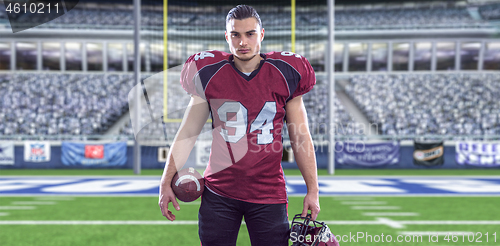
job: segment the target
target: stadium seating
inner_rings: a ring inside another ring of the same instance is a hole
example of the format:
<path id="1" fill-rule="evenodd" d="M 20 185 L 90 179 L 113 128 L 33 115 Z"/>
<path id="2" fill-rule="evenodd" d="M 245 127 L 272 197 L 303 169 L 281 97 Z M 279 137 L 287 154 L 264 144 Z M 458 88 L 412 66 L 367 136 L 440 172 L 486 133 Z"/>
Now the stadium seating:
<path id="1" fill-rule="evenodd" d="M 412 8 L 403 8 L 387 6 L 386 8 L 368 9 L 340 9 L 335 12 L 335 23 L 336 29 L 344 30 L 357 29 L 381 29 L 390 28 L 409 29 L 435 27 L 447 27 L 454 28 L 475 27 L 486 24 L 488 20 L 500 18 L 500 4 L 492 4 L 479 6 L 479 11 L 484 20 L 476 20 L 471 16 L 466 7 L 424 7 L 416 5 Z M 69 13 L 37 28 L 51 28 L 128 29 L 133 25 L 133 15 L 132 10 L 121 9 L 89 8 L 84 5 L 79 5 Z M 226 12 L 221 10 L 212 12 L 208 10 L 203 12 L 194 11 L 189 8 L 177 8 L 177 11 L 169 11 L 169 27 L 174 28 L 217 29 L 224 28 L 224 24 L 221 20 L 225 19 Z M 304 10 L 297 12 L 296 22 L 297 28 L 307 28 L 313 26 L 327 26 L 327 10 Z M 262 18 L 263 26 L 267 28 L 287 28 L 291 25 L 290 13 L 282 9 L 278 9 L 272 13 L 273 18 Z M 163 12 L 151 11 L 142 11 L 142 25 L 155 28 L 163 25 Z M 5 12 L 0 9 L 0 19 L 7 19 Z M 31 17 L 25 21 L 36 21 L 37 16 Z M 265 9 L 262 16 L 265 16 Z"/>
<path id="2" fill-rule="evenodd" d="M 413 28 L 423 26 L 440 26 L 444 25 L 448 26 L 459 25 L 464 25 L 476 22 L 470 15 L 465 8 L 417 8 L 415 9 L 391 9 L 369 10 L 349 10 L 337 11 L 335 17 L 335 22 L 336 26 L 353 27 L 380 28 L 384 26 L 398 26 L 404 28 Z"/>
<path id="3" fill-rule="evenodd" d="M 323 80 L 318 80 L 316 86 L 308 93 L 303 96 L 304 103 L 308 114 L 309 124 L 310 130 L 312 135 L 328 134 L 329 127 L 333 127 L 336 135 L 354 135 L 355 131 L 354 127 L 355 123 L 351 116 L 346 111 L 344 107 L 338 99 L 338 98 L 334 101 L 335 109 L 334 125 L 329 125 L 328 91 L 329 92 L 327 81 Z"/>
<path id="4" fill-rule="evenodd" d="M 479 7 L 479 12 L 481 15 L 483 19 L 490 20 L 499 20 L 500 18 L 500 4 L 491 4 L 487 5 L 484 5 Z"/>
<path id="5" fill-rule="evenodd" d="M 463 74 L 444 74 L 440 75 L 422 74 L 408 74 L 406 75 L 365 75 L 352 77 L 346 91 L 372 123 L 377 123 L 381 134 L 386 135 L 454 135 L 458 136 L 475 135 L 500 135 L 500 104 L 498 100 L 500 96 L 500 74 L 477 75 Z"/>
<path id="6" fill-rule="evenodd" d="M 68 74 L 6 74 L 0 75 L 0 118 L 7 120 L 0 122 L 0 134 L 5 135 L 85 135 L 102 134 L 128 109 L 127 96 L 133 84 L 133 77 L 129 75 L 116 75 Z"/>
<path id="7" fill-rule="evenodd" d="M 497 99 L 500 95 L 500 74 L 438 74 L 357 75 L 350 78 L 345 90 L 371 122 L 377 124 L 382 135 L 455 135 L 459 136 L 474 135 L 500 135 L 500 104 Z M 0 118 L 5 119 L 0 125 L 0 135 L 85 135 L 102 134 L 128 110 L 127 96 L 133 85 L 132 75 L 74 74 L 0 74 Z M 304 103 L 308 111 L 310 128 L 313 135 L 327 134 L 329 125 L 328 112 L 328 91 L 326 81 L 319 80 L 313 90 L 304 96 Z M 336 112 L 334 124 L 337 135 L 357 135 L 354 127 L 355 123 L 337 99 L 335 102 Z M 187 102 L 185 97 L 175 97 L 184 93 L 173 90 L 169 97 L 170 118 L 181 119 Z M 144 127 L 142 136 L 149 136 L 153 139 L 164 136 L 163 126 L 159 120 Z M 170 140 L 175 135 L 180 123 L 166 123 L 166 134 Z M 150 102 L 153 109 L 162 109 L 161 96 Z M 134 136 L 129 122 L 119 132 L 125 135 Z M 149 112 L 143 112 L 143 121 L 150 119 Z M 158 120 L 161 114 L 156 110 L 153 117 Z M 208 123 L 203 131 L 209 131 L 210 127 Z"/>

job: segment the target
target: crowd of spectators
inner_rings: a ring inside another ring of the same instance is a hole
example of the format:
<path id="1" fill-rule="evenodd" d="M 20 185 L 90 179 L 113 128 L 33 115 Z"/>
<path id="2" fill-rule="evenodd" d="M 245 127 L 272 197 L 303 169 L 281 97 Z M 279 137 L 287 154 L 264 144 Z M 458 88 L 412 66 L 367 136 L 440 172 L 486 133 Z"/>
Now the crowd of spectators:
<path id="1" fill-rule="evenodd" d="M 362 75 L 352 77 L 346 91 L 372 123 L 378 124 L 380 133 L 384 135 L 451 135 L 460 136 L 471 135 L 475 136 L 486 135 L 500 135 L 500 129 L 500 78 L 499 74 L 474 75 L 468 74 L 448 74 L 444 75 L 420 74 L 409 74 L 405 75 Z"/>
<path id="2" fill-rule="evenodd" d="M 0 135 L 91 135 L 104 133 L 122 115 L 128 110 L 127 96 L 133 84 L 133 75 L 103 75 L 81 74 L 0 74 L 0 124 Z"/>
<path id="3" fill-rule="evenodd" d="M 416 6 L 411 8 L 405 7 L 392 7 L 371 9 L 361 8 L 350 8 L 335 10 L 335 28 L 340 29 L 406 28 L 441 27 L 464 27 L 487 23 L 487 20 L 500 19 L 500 4 L 488 4 L 479 7 L 479 12 L 484 20 L 478 20 L 472 17 L 468 10 L 468 6 Z M 93 29 L 97 28 L 120 29 L 127 29 L 133 26 L 133 15 L 132 8 L 118 9 L 99 8 L 95 6 L 91 8 L 84 5 L 79 5 L 70 12 L 39 27 L 44 28 L 83 28 Z M 217 29 L 224 28 L 224 21 L 227 11 L 223 8 L 209 8 L 205 11 L 188 7 L 170 10 L 168 14 L 170 28 L 207 29 Z M 326 27 L 328 23 L 328 14 L 325 8 L 299 9 L 296 14 L 296 22 L 297 28 Z M 263 26 L 267 28 L 288 28 L 291 24 L 290 10 L 282 8 L 271 13 L 267 13 L 262 17 Z M 142 11 L 141 22 L 144 27 L 155 28 L 161 28 L 163 24 L 163 12 L 147 9 Z M 26 22 L 35 21 L 43 17 L 34 15 L 27 17 Z M 0 20 L 6 20 L 7 16 L 4 9 L 0 8 Z M 269 11 L 263 8 L 263 12 Z"/>
<path id="4" fill-rule="evenodd" d="M 479 7 L 478 10 L 481 15 L 483 19 L 488 20 L 500 20 L 500 4 L 498 3 L 496 4 L 492 4 L 484 5 Z"/>

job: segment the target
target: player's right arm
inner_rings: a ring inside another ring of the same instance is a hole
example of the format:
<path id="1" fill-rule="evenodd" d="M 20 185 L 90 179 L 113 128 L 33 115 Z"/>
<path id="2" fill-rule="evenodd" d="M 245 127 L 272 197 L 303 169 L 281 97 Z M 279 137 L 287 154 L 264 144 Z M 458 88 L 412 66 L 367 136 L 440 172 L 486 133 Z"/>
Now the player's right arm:
<path id="1" fill-rule="evenodd" d="M 175 137 L 170 149 L 164 171 L 160 182 L 159 205 L 163 216 L 172 221 L 175 220 L 175 216 L 168 208 L 170 201 L 175 209 L 179 210 L 180 208 L 171 187 L 171 181 L 176 172 L 182 168 L 187 160 L 196 140 L 208 118 L 209 114 L 209 107 L 207 101 L 193 94 L 186 110 L 180 127 Z"/>

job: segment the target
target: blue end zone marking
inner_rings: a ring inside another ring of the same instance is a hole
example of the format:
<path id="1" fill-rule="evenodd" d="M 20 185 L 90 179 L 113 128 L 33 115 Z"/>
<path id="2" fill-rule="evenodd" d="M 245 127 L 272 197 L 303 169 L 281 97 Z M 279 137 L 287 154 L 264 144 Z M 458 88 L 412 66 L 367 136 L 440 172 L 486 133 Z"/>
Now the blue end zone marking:
<path id="1" fill-rule="evenodd" d="M 458 195 L 462 196 L 477 195 L 500 196 L 500 177 L 467 177 L 449 177 L 402 177 L 398 178 L 362 177 L 320 177 L 319 181 L 320 195 L 386 195 L 395 196 L 418 195 Z M 0 177 L 0 196 L 19 195 L 80 195 L 87 196 L 110 195 L 134 195 L 157 196 L 159 191 L 159 177 L 39 177 Z M 302 177 L 286 177 L 288 195 L 305 195 L 307 190 Z"/>

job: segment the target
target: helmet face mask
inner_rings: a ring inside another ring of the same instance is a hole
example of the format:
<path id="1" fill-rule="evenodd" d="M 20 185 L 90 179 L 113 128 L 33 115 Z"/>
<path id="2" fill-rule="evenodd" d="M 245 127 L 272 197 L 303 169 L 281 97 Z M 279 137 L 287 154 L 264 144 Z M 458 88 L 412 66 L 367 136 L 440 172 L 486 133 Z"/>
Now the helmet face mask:
<path id="1" fill-rule="evenodd" d="M 328 226 L 323 222 L 316 221 L 311 219 L 311 215 L 309 213 L 306 217 L 302 217 L 300 214 L 295 215 L 291 225 L 290 238 L 293 243 L 292 246 L 339 246 L 338 242 L 335 237 L 331 232 Z"/>

